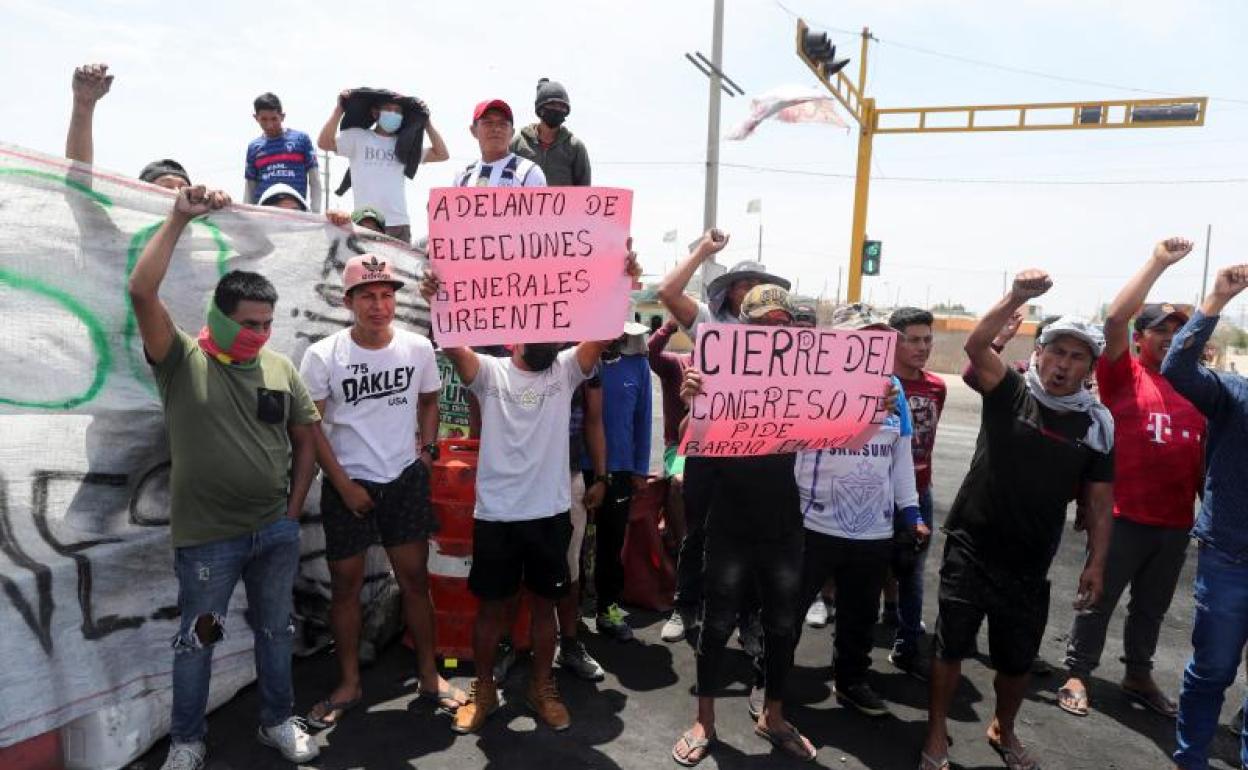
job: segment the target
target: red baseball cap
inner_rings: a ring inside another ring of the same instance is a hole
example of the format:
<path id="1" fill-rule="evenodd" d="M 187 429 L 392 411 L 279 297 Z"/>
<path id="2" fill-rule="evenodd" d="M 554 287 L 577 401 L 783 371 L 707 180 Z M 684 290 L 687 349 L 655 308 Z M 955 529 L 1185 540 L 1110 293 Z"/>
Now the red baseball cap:
<path id="1" fill-rule="evenodd" d="M 506 102 L 500 99 L 493 99 L 481 102 L 475 106 L 473 117 L 474 124 L 480 120 L 487 111 L 492 110 L 498 110 L 505 114 L 509 122 L 514 122 L 512 110 Z"/>

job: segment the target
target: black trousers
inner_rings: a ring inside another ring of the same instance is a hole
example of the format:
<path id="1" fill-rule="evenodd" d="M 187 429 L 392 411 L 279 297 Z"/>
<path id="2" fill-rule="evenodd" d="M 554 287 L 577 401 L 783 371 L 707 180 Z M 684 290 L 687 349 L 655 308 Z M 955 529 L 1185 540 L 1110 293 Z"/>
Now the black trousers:
<path id="1" fill-rule="evenodd" d="M 807 530 L 805 534 L 805 548 L 799 604 L 803 609 L 811 603 L 829 577 L 835 581 L 836 591 L 835 634 L 833 662 L 834 680 L 839 687 L 846 688 L 864 681 L 871 664 L 872 632 L 879 612 L 879 599 L 889 569 L 893 540 L 853 540 Z M 803 618 L 799 617 L 794 627 L 794 641 L 800 639 Z"/>
<path id="2" fill-rule="evenodd" d="M 713 486 L 706 465 L 709 459 L 701 457 L 687 457 L 685 467 L 683 493 L 686 521 L 686 533 L 681 543 L 678 556 L 676 589 L 674 602 L 676 606 L 694 612 L 703 600 L 703 565 L 705 546 L 705 527 Z"/>
<path id="3" fill-rule="evenodd" d="M 595 587 L 598 614 L 603 614 L 611 604 L 618 604 L 625 580 L 622 552 L 631 508 L 632 488 L 632 475 L 626 472 L 614 472 L 610 476 L 602 507 L 595 514 L 596 547 L 595 552 Z M 586 485 L 592 484 L 592 476 L 587 473 Z"/>
<path id="4" fill-rule="evenodd" d="M 796 633 L 805 606 L 800 601 L 804 532 L 799 527 L 778 539 L 762 539 L 767 533 L 737 533 L 711 528 L 706 533 L 705 558 L 703 577 L 704 609 L 703 624 L 697 651 L 697 693 L 703 696 L 713 695 L 717 688 L 724 650 L 737 621 L 743 598 L 749 589 L 755 591 L 759 599 L 764 636 L 766 693 L 768 699 L 782 699 L 788 674 L 792 668 Z"/>

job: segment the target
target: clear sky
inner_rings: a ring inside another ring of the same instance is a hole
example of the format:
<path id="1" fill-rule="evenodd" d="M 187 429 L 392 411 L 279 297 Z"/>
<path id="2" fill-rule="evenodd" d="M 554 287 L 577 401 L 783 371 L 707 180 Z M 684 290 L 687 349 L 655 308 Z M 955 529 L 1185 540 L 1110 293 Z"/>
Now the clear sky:
<path id="1" fill-rule="evenodd" d="M 796 13 L 817 26 L 856 30 L 867 24 L 881 41 L 872 45 L 868 90 L 881 107 L 1191 95 L 1215 96 L 1205 128 L 877 137 L 868 232 L 884 242 L 883 275 L 864 284 L 864 297 L 915 304 L 951 300 L 982 310 L 1000 295 L 1003 275 L 1032 265 L 1050 270 L 1057 284 L 1044 301 L 1045 311 L 1090 313 L 1114 294 L 1162 236 L 1183 235 L 1198 241 L 1198 251 L 1162 279 L 1153 297 L 1191 302 L 1199 292 L 1205 225 L 1213 224 L 1211 267 L 1248 259 L 1248 65 L 1241 37 L 1248 26 L 1248 5 L 1237 0 L 1174 2 L 1167 0 L 842 0 L 726 0 L 724 68 L 747 90 L 747 97 L 723 100 L 723 133 L 747 115 L 749 96 L 783 85 L 816 83 L 792 50 Z M 647 272 L 660 273 L 678 256 L 661 235 L 676 228 L 681 251 L 701 232 L 708 82 L 682 58 L 685 51 L 710 52 L 711 0 L 392 2 L 357 4 L 280 0 L 191 4 L 133 0 L 0 2 L 3 140 L 57 154 L 63 152 L 73 66 L 94 60 L 110 63 L 117 82 L 95 113 L 97 163 L 132 175 L 157 156 L 181 159 L 195 179 L 241 196 L 245 144 L 259 133 L 250 113 L 253 96 L 270 89 L 283 98 L 289 125 L 316 136 L 342 88 L 367 84 L 423 97 L 450 146 L 451 162 L 422 167 L 408 189 L 410 209 L 419 213 L 430 187 L 444 185 L 477 154 L 467 129 L 473 104 L 491 96 L 509 100 L 522 123 L 531 120 L 535 82 L 544 75 L 565 83 L 573 104 L 568 126 L 589 145 L 596 183 L 635 189 L 634 235 Z M 725 263 L 754 255 L 759 217 L 745 212 L 749 199 L 763 199 L 764 259 L 772 270 L 797 280 L 803 293 L 832 295 L 848 251 L 856 135 L 834 127 L 766 123 L 746 142 L 722 142 L 722 163 L 805 173 L 722 168 L 719 224 L 733 234 Z M 856 61 L 859 41 L 844 34 L 835 37 Z M 335 159 L 335 182 L 346 164 Z"/>

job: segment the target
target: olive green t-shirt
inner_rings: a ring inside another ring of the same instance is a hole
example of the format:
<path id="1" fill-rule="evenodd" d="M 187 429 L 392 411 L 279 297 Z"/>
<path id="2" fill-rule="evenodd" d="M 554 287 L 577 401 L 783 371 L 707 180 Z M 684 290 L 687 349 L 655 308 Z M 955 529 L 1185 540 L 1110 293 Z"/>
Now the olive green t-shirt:
<path id="1" fill-rule="evenodd" d="M 191 546 L 250 534 L 283 516 L 287 505 L 292 451 L 287 424 L 307 424 L 319 420 L 319 413 L 290 359 L 264 347 L 257 366 L 246 368 L 226 365 L 206 355 L 195 339 L 179 329 L 165 359 L 152 366 L 162 399 L 171 453 L 171 526 L 173 547 Z"/>

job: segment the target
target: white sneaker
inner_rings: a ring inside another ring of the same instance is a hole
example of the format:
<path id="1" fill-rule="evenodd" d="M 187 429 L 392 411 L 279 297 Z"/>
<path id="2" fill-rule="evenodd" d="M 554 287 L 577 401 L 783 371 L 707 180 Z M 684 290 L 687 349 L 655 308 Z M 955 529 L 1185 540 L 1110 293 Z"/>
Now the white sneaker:
<path id="1" fill-rule="evenodd" d="M 319 748 L 306 730 L 304 721 L 297 717 L 290 717 L 284 723 L 271 727 L 258 729 L 257 738 L 263 744 L 277 749 L 287 761 L 294 763 L 304 763 L 319 756 Z"/>
<path id="2" fill-rule="evenodd" d="M 668 619 L 661 628 L 660 635 L 661 640 L 668 643 L 673 643 L 682 640 L 686 634 L 686 630 L 683 617 L 680 611 L 674 609 Z"/>
<path id="3" fill-rule="evenodd" d="M 673 610 L 670 616 L 661 628 L 660 637 L 662 641 L 671 643 L 680 641 L 698 627 L 698 616 L 692 609 L 679 608 Z"/>
<path id="4" fill-rule="evenodd" d="M 161 766 L 161 770 L 199 770 L 203 767 L 206 754 L 206 744 L 200 740 L 192 742 L 175 742 L 171 744 L 165 763 Z"/>
<path id="5" fill-rule="evenodd" d="M 813 628 L 822 628 L 826 626 L 828 622 L 828 608 L 821 596 L 817 596 L 811 604 L 806 614 L 805 619 L 806 624 Z"/>

